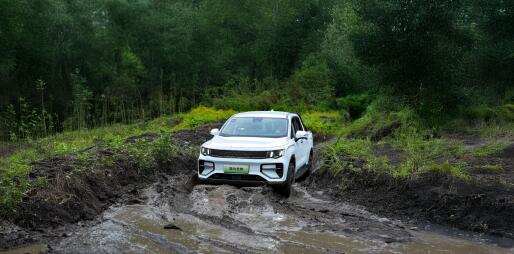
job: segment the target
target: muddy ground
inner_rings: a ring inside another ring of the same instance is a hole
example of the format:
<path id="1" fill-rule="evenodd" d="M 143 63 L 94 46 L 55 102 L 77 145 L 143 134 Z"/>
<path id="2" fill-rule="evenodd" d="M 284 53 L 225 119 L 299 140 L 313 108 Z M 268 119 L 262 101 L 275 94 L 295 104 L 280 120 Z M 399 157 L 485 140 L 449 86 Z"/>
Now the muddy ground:
<path id="1" fill-rule="evenodd" d="M 370 210 L 377 213 L 405 221 L 426 221 L 433 223 L 442 224 L 475 232 L 482 232 L 508 238 L 514 238 L 514 186 L 514 142 L 498 154 L 487 157 L 477 157 L 469 155 L 464 155 L 460 158 L 456 158 L 454 162 L 463 161 L 467 162 L 469 166 L 468 172 L 471 176 L 469 180 L 457 179 L 446 174 L 430 173 L 425 173 L 406 179 L 393 178 L 389 175 L 368 171 L 362 168 L 363 161 L 353 161 L 353 166 L 362 170 L 344 172 L 337 176 L 333 176 L 327 172 L 320 172 L 309 180 L 310 186 L 330 186 L 327 190 L 336 198 L 365 206 Z M 386 145 L 375 147 L 376 156 L 386 156 L 394 164 L 399 165 L 404 158 L 400 152 Z M 466 144 L 470 147 L 476 147 L 484 144 L 477 135 L 452 134 L 447 140 Z M 483 170 L 482 166 L 500 162 L 502 170 L 498 172 Z M 442 162 L 448 158 L 441 158 Z"/>
<path id="2" fill-rule="evenodd" d="M 92 173 L 77 177 L 62 177 L 76 166 L 77 161 L 73 154 L 34 163 L 32 177 L 47 176 L 51 188 L 36 189 L 20 204 L 17 215 L 8 221 L 0 222 L 0 249 L 11 249 L 11 253 L 38 252 L 63 253 L 238 253 L 416 253 L 513 253 L 514 242 L 510 239 L 471 233 L 424 223 L 428 220 L 438 222 L 436 215 L 446 216 L 443 205 L 454 205 L 447 208 L 455 214 L 461 205 L 478 213 L 472 217 L 458 216 L 462 220 L 482 218 L 480 214 L 498 214 L 510 221 L 509 208 L 499 211 L 485 203 L 481 206 L 465 206 L 476 202 L 457 195 L 452 200 L 445 188 L 448 181 L 442 178 L 419 179 L 418 185 L 396 187 L 390 178 L 370 174 L 331 176 L 316 170 L 307 180 L 295 184 L 293 196 L 287 200 L 276 194 L 267 186 L 245 187 L 198 185 L 194 179 L 195 158 L 178 158 L 151 173 L 142 172 L 123 161 L 116 161 L 113 168 L 101 173 Z M 189 146 L 197 146 L 209 138 L 208 130 L 217 127 L 218 123 L 174 134 L 175 140 Z M 147 134 L 127 140 L 132 143 L 135 139 L 153 139 L 158 134 Z M 355 184 L 341 186 L 343 176 Z M 94 153 L 109 157 L 109 150 L 101 150 Z M 501 229 L 504 237 L 507 229 L 489 222 L 491 226 Z M 431 201 L 435 208 L 427 209 Z M 452 223 L 446 220 L 439 220 L 444 224 Z M 317 169 L 321 160 L 317 159 Z"/>
<path id="3" fill-rule="evenodd" d="M 151 171 L 142 171 L 128 159 L 126 154 L 115 154 L 112 150 L 95 146 L 85 150 L 91 158 L 86 163 L 94 163 L 105 158 L 112 160 L 109 167 L 89 171 L 88 164 L 83 171 L 77 170 L 84 166 L 84 161 L 79 159 L 77 154 L 67 154 L 44 160 L 35 162 L 31 165 L 30 176 L 33 180 L 39 177 L 46 177 L 47 183 L 43 187 L 32 189 L 18 206 L 14 215 L 7 220 L 0 220 L 0 249 L 6 249 L 47 238 L 59 237 L 67 231 L 67 227 L 76 223 L 92 221 L 108 208 L 115 203 L 129 204 L 137 201 L 141 191 L 164 175 L 180 174 L 186 172 L 190 175 L 196 163 L 195 158 L 184 157 L 170 158 L 174 162 L 162 165 Z M 197 146 L 210 138 L 208 130 L 215 127 L 219 127 L 222 123 L 213 123 L 192 130 L 180 132 L 173 134 L 174 140 L 185 146 Z M 143 140 L 150 142 L 160 134 L 148 133 L 140 136 L 128 138 L 126 142 L 133 142 L 137 140 Z"/>

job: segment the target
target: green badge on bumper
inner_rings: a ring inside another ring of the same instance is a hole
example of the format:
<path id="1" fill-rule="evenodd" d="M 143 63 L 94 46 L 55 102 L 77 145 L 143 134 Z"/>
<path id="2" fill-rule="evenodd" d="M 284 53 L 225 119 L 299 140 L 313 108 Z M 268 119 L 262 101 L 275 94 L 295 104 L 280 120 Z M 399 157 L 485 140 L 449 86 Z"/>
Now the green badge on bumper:
<path id="1" fill-rule="evenodd" d="M 224 173 L 235 174 L 248 174 L 249 172 L 249 166 L 247 165 L 224 165 Z"/>

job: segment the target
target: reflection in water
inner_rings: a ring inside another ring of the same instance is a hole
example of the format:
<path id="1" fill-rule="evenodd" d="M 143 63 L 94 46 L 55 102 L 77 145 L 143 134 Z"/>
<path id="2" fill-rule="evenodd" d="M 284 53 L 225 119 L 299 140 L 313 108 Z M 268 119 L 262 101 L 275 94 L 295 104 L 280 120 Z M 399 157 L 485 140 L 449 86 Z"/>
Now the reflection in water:
<path id="1" fill-rule="evenodd" d="M 265 253 L 274 252 L 295 254 L 300 253 L 494 253 L 513 253 L 512 249 L 483 244 L 474 239 L 472 241 L 433 232 L 417 231 L 411 232 L 414 236 L 412 241 L 388 244 L 383 241 L 364 239 L 337 232 L 309 229 L 308 224 L 297 216 L 276 211 L 266 200 L 252 200 L 252 196 L 245 196 L 243 200 L 249 201 L 237 209 L 237 213 L 227 214 L 227 210 L 234 211 L 234 209 L 226 207 L 241 201 L 234 202 L 232 195 L 236 189 L 229 187 L 222 187 L 209 191 L 191 193 L 192 205 L 191 211 L 187 213 L 173 212 L 167 207 L 163 209 L 152 204 L 144 205 L 129 205 L 111 209 L 105 215 L 106 221 L 77 235 L 77 238 L 88 239 L 92 242 L 99 241 L 92 236 L 96 235 L 104 239 L 109 239 L 110 245 L 102 245 L 104 250 L 138 253 L 170 253 L 191 251 L 201 253 L 246 252 Z M 180 229 L 167 230 L 163 227 L 171 222 Z M 121 226 L 122 230 L 113 230 L 113 225 Z M 76 241 L 72 238 L 67 241 L 72 243 Z"/>
<path id="2" fill-rule="evenodd" d="M 15 254 L 38 253 L 44 253 L 48 251 L 48 246 L 45 244 L 30 244 L 32 245 L 27 245 L 19 248 L 6 251 L 4 251 L 0 250 L 0 253 L 3 254 Z"/>
<path id="3" fill-rule="evenodd" d="M 413 231 L 411 241 L 390 243 L 386 243 L 382 240 L 365 239 L 346 232 L 335 231 L 327 229 L 321 230 L 318 224 L 302 219 L 302 216 L 287 210 L 279 211 L 264 197 L 230 187 L 222 186 L 214 189 L 205 189 L 191 193 L 189 197 L 191 204 L 185 211 L 175 211 L 166 204 L 155 205 L 156 200 L 150 190 L 148 204 L 113 207 L 104 213 L 104 220 L 95 226 L 84 228 L 58 243 L 55 250 L 71 253 L 107 252 L 112 253 L 231 253 L 235 252 L 252 253 L 268 253 L 272 252 L 296 254 L 301 253 L 480 253 L 491 253 L 495 254 L 514 253 L 514 249 L 503 248 L 483 243 L 487 241 L 475 235 L 465 238 L 451 236 L 447 234 L 433 231 Z M 33 245 L 10 251 L 5 253 L 36 253 L 47 250 L 47 245 Z M 180 229 L 165 229 L 164 226 L 171 223 Z M 326 201 L 312 198 L 312 200 L 304 201 L 321 203 Z M 239 197 L 233 195 L 237 192 Z M 232 206 L 237 205 L 237 210 Z"/>

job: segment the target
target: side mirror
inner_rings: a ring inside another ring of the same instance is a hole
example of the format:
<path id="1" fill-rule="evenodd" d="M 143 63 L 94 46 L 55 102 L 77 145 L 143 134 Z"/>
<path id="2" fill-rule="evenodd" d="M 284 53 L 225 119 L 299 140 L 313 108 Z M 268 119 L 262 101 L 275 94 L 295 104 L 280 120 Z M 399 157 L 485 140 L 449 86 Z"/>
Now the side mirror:
<path id="1" fill-rule="evenodd" d="M 219 134 L 219 129 L 217 128 L 213 129 L 211 129 L 210 132 L 211 135 L 215 136 Z"/>
<path id="2" fill-rule="evenodd" d="M 297 131 L 295 135 L 295 139 L 297 140 L 302 139 L 307 139 L 307 132 L 305 131 Z"/>

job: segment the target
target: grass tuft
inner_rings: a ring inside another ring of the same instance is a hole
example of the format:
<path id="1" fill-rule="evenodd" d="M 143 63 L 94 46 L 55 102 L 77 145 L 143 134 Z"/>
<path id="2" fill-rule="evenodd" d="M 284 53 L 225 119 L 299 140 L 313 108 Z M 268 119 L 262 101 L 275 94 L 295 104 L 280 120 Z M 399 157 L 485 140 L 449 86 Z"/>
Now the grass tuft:
<path id="1" fill-rule="evenodd" d="M 180 114 L 177 116 L 178 124 L 174 126 L 172 130 L 174 131 L 187 129 L 191 129 L 204 124 L 215 122 L 227 119 L 231 116 L 238 112 L 230 109 L 229 110 L 221 109 L 215 109 L 207 107 L 202 106 L 194 109 L 189 112 L 184 114 Z"/>
<path id="2" fill-rule="evenodd" d="M 471 179 L 469 175 L 465 170 L 466 164 L 464 163 L 450 163 L 448 160 L 440 164 L 433 164 L 429 166 L 429 171 L 431 172 L 435 172 L 440 174 L 452 176 L 463 180 L 468 181 Z"/>
<path id="3" fill-rule="evenodd" d="M 343 113 L 338 111 L 330 111 L 328 112 L 308 112 L 301 115 L 305 125 L 312 131 L 317 133 L 321 133 L 325 135 L 334 135 L 338 134 L 344 125 Z"/>

